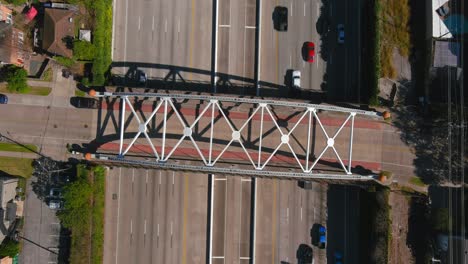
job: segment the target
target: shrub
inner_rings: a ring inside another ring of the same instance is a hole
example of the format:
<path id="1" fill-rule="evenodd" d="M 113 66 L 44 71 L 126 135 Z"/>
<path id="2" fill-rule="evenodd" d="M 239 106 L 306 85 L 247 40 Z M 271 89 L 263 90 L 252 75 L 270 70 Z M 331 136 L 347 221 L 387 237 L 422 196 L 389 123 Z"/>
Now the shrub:
<path id="1" fill-rule="evenodd" d="M 73 47 L 74 57 L 79 60 L 85 60 L 90 61 L 88 60 L 93 60 L 95 55 L 95 48 L 93 44 L 87 41 L 75 40 L 73 43 Z"/>
<path id="2" fill-rule="evenodd" d="M 7 65 L 2 68 L 2 70 L 1 75 L 5 77 L 1 78 L 8 83 L 7 86 L 8 91 L 13 92 L 26 93 L 29 91 L 29 87 L 27 84 L 27 73 L 24 69 L 14 65 Z"/>

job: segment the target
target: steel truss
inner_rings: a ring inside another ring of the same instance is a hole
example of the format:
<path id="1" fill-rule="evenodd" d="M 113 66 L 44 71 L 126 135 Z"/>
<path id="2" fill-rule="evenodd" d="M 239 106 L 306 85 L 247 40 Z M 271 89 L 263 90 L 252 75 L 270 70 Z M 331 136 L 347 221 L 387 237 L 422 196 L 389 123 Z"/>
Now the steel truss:
<path id="1" fill-rule="evenodd" d="M 288 147 L 303 175 L 317 175 L 313 171 L 317 164 L 328 149 L 332 150 L 346 175 L 351 175 L 354 126 L 355 117 L 357 114 L 374 117 L 379 117 L 378 113 L 373 112 L 326 105 L 318 105 L 292 102 L 215 96 L 195 95 L 144 93 L 112 93 L 106 92 L 97 94 L 98 97 L 116 97 L 121 98 L 121 110 L 120 139 L 118 160 L 126 161 L 125 156 L 131 149 L 139 137 L 143 135 L 151 148 L 155 159 L 155 164 L 165 164 L 173 155 L 183 141 L 189 139 L 199 155 L 200 160 L 206 168 L 214 168 L 218 161 L 235 141 L 239 144 L 253 167 L 254 171 L 264 171 L 267 166 L 280 148 L 284 145 Z M 256 106 L 255 110 L 251 113 L 242 126 L 237 130 L 230 119 L 226 115 L 221 106 L 223 102 L 247 103 Z M 284 106 L 302 109 L 303 113 L 288 133 L 283 132 L 271 111 L 271 106 Z M 280 142 L 264 162 L 261 162 L 263 133 L 264 115 L 269 116 L 280 135 Z M 260 113 L 260 124 L 258 150 L 257 156 L 250 154 L 243 143 L 242 131 L 257 113 Z M 214 124 L 217 111 L 219 111 L 231 130 L 230 140 L 216 157 L 213 151 Z M 199 146 L 192 135 L 193 129 L 206 113 L 210 116 L 211 122 L 209 143 L 208 158 L 203 155 Z M 208 103 L 191 125 L 187 123 L 178 109 L 173 103 L 180 99 L 201 100 Z M 291 135 L 303 120 L 307 120 L 307 146 L 305 164 L 304 166 L 289 142 Z M 347 117 L 336 132 L 330 136 L 326 131 L 317 113 L 320 110 L 348 113 Z M 311 141 L 311 132 L 314 117 L 326 138 L 326 145 L 319 155 L 313 162 L 309 162 Z M 166 131 L 168 120 L 168 114 L 174 112 L 183 128 L 180 134 L 182 135 L 172 149 L 166 153 Z M 147 127 L 159 110 L 163 108 L 162 145 L 159 153 L 147 132 Z M 128 97 L 138 97 L 151 98 L 158 102 L 146 121 L 142 121 L 138 116 L 131 102 Z M 335 140 L 347 123 L 350 123 L 350 134 L 348 158 L 348 164 L 345 165 L 335 146 Z M 127 105 L 138 123 L 138 131 L 129 144 L 124 149 L 125 113 Z M 106 155 L 106 159 L 117 160 Z"/>

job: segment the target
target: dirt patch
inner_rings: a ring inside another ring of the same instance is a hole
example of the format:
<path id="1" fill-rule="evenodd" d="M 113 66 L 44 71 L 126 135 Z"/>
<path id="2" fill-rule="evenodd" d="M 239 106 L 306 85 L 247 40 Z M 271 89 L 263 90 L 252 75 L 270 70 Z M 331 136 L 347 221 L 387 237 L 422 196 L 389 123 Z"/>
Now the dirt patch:
<path id="1" fill-rule="evenodd" d="M 390 192 L 389 199 L 389 204 L 391 207 L 391 219 L 392 223 L 391 230 L 391 237 L 392 237 L 389 248 L 389 263 L 396 264 L 400 264 L 404 263 L 406 264 L 415 263 L 414 258 L 410 249 L 407 244 L 408 225 L 409 211 L 410 204 L 409 203 L 409 198 L 403 194 L 392 192 Z"/>

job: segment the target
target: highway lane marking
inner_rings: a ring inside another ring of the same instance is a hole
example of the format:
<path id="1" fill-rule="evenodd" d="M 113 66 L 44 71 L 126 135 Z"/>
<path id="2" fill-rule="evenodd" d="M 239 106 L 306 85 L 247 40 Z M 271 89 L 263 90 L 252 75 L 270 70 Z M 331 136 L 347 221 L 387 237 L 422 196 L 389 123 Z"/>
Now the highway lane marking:
<path id="1" fill-rule="evenodd" d="M 134 233 L 133 232 L 133 219 L 131 219 L 130 224 L 130 234 Z"/>
<path id="2" fill-rule="evenodd" d="M 152 31 L 154 31 L 154 16 L 152 16 Z"/>
<path id="3" fill-rule="evenodd" d="M 226 181 L 226 178 L 215 178 L 215 181 Z"/>
<path id="4" fill-rule="evenodd" d="M 241 182 L 250 182 L 253 181 L 249 178 L 246 179 L 242 178 L 241 177 Z"/>
<path id="5" fill-rule="evenodd" d="M 144 221 L 144 234 L 146 234 L 146 229 L 147 231 L 146 226 L 146 218 Z"/>
<path id="6" fill-rule="evenodd" d="M 114 55 L 114 46 L 115 28 L 115 20 L 116 16 L 114 15 L 113 15 L 112 28 L 112 36 L 111 51 L 111 59 L 114 60 L 113 53 Z M 112 14 L 117 14 L 115 10 L 117 9 L 116 3 L 116 0 L 113 0 L 113 4 L 112 9 L 113 7 Z"/>
<path id="7" fill-rule="evenodd" d="M 304 13 L 304 16 L 306 16 L 306 3 L 304 0 L 304 5 L 303 9 Z"/>
<path id="8" fill-rule="evenodd" d="M 212 259 L 224 259 L 224 256 L 212 256 Z"/>
<path id="9" fill-rule="evenodd" d="M 289 60 L 289 68 L 293 67 L 292 66 L 292 56 L 290 53 Z"/>
<path id="10" fill-rule="evenodd" d="M 141 25 L 141 18 L 139 15 L 138 20 L 138 31 L 140 31 Z"/>
<path id="11" fill-rule="evenodd" d="M 231 26 L 227 24 L 222 24 L 224 25 L 219 25 L 219 27 L 221 27 L 224 28 L 222 27 L 228 28 Z"/>
<path id="12" fill-rule="evenodd" d="M 300 218 L 302 222 L 303 216 L 303 208 L 301 205 L 300 212 Z"/>
<path id="13" fill-rule="evenodd" d="M 128 0 L 125 1 L 126 6 L 125 11 L 125 20 L 126 18 L 125 26 L 125 30 L 124 37 L 125 35 L 124 50 L 124 57 L 123 59 L 124 63 L 124 67 L 125 69 L 125 64 L 127 52 L 127 40 L 128 22 Z M 117 263 L 117 260 L 116 261 Z"/>
<path id="14" fill-rule="evenodd" d="M 292 17 L 293 11 L 293 2 L 291 0 L 290 6 L 290 11 L 291 9 L 290 13 L 291 18 Z"/>
<path id="15" fill-rule="evenodd" d="M 132 197 L 134 193 L 134 183 L 135 175 L 135 171 L 136 170 L 132 169 Z"/>
<path id="16" fill-rule="evenodd" d="M 250 257 L 240 257 L 240 260 L 250 260 Z"/>
<path id="17" fill-rule="evenodd" d="M 191 3 L 191 27 L 190 31 L 189 48 L 189 67 L 192 68 L 193 66 L 193 55 L 194 43 L 194 39 L 195 19 L 195 0 L 192 0 Z M 191 71 L 188 75 L 188 79 L 192 79 L 193 78 L 193 74 Z M 183 259 L 183 261 L 186 261 L 186 259 Z"/>
<path id="18" fill-rule="evenodd" d="M 256 29 L 256 26 L 245 26 L 246 29 Z"/>
<path id="19" fill-rule="evenodd" d="M 316 6 L 317 17 L 319 17 L 319 4 L 317 1 Z"/>
<path id="20" fill-rule="evenodd" d="M 115 263 L 118 263 L 118 255 L 119 249 L 118 251 L 119 237 L 119 232 L 120 208 L 120 199 L 121 181 L 121 176 L 122 168 L 119 168 L 119 177 L 118 194 L 117 218 L 116 233 L 116 254 Z"/>
<path id="21" fill-rule="evenodd" d="M 171 237 L 173 234 L 173 221 L 171 221 L 170 229 Z"/>
<path id="22" fill-rule="evenodd" d="M 289 222 L 289 206 L 286 211 L 286 214 L 287 222 Z"/>
<path id="23" fill-rule="evenodd" d="M 188 206 L 188 194 L 189 188 L 188 175 L 185 175 L 184 180 L 184 188 L 183 209 L 183 226 L 182 253 L 182 264 L 186 264 L 187 254 L 187 218 L 188 212 L 187 214 Z"/>
<path id="24" fill-rule="evenodd" d="M 147 196 L 148 191 L 147 193 L 148 187 L 148 170 L 146 170 L 146 186 L 145 184 L 146 191 L 145 192 Z"/>
<path id="25" fill-rule="evenodd" d="M 273 200 L 272 219 L 272 263 L 274 264 L 275 262 L 275 258 L 276 240 L 276 219 L 275 214 L 277 203 L 276 205 L 277 188 L 277 184 L 276 180 L 273 180 Z"/>
<path id="26" fill-rule="evenodd" d="M 175 182 L 175 172 L 173 172 L 172 177 L 172 194 L 174 197 Z"/>
<path id="27" fill-rule="evenodd" d="M 180 18 L 178 18 L 178 24 L 177 29 L 178 27 L 178 33 L 180 33 Z"/>
<path id="28" fill-rule="evenodd" d="M 165 19 L 165 33 L 167 33 L 167 19 Z"/>

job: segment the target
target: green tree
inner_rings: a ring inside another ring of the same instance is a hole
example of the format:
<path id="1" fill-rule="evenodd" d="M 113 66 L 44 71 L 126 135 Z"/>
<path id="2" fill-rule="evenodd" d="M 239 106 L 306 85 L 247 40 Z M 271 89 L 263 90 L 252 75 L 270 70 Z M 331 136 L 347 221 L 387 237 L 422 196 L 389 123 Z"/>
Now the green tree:
<path id="1" fill-rule="evenodd" d="M 12 257 L 16 256 L 19 252 L 19 243 L 15 241 L 8 238 L 5 238 L 1 245 L 0 246 L 0 257 L 5 257 L 7 256 Z"/>
<path id="2" fill-rule="evenodd" d="M 23 68 L 13 65 L 7 65 L 3 67 L 2 72 L 3 77 L 4 75 L 4 80 L 8 83 L 7 87 L 8 91 L 13 92 L 25 93 L 29 91 L 29 87 L 27 84 L 27 72 Z"/>
<path id="3" fill-rule="evenodd" d="M 89 42 L 85 41 L 77 40 L 73 42 L 73 50 L 75 58 L 79 60 L 93 60 L 95 56 L 95 48 L 93 44 Z"/>

